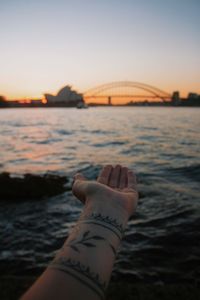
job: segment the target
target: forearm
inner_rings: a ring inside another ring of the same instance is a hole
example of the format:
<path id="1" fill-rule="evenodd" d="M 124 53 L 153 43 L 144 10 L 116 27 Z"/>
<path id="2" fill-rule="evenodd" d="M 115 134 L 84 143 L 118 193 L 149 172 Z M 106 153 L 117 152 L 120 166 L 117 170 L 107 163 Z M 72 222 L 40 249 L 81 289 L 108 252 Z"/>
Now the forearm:
<path id="1" fill-rule="evenodd" d="M 105 199 L 99 199 L 92 201 L 88 201 L 81 215 L 79 220 L 61 249 L 53 261 L 49 266 L 42 276 L 40 284 L 36 283 L 28 294 L 24 296 L 23 300 L 42 299 L 54 299 L 53 293 L 55 290 L 55 285 L 59 284 L 59 291 L 56 295 L 56 299 L 89 299 L 103 299 L 105 291 L 109 281 L 117 250 L 119 246 L 128 218 L 126 211 L 112 204 L 115 202 Z M 45 292 L 45 286 L 47 287 Z"/>

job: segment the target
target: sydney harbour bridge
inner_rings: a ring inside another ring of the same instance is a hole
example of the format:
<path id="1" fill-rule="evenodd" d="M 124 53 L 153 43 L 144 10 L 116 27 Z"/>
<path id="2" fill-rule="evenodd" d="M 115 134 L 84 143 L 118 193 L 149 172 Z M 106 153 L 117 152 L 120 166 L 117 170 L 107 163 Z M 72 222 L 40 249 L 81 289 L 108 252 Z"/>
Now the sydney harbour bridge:
<path id="1" fill-rule="evenodd" d="M 113 82 L 101 85 L 86 91 L 83 94 L 84 99 L 88 102 L 99 102 L 99 100 L 105 102 L 109 105 L 111 105 L 113 101 L 117 100 L 121 100 L 129 102 L 136 102 L 148 100 L 149 101 L 160 101 L 167 102 L 171 101 L 172 95 L 157 88 L 147 84 L 137 82 L 127 81 L 119 81 L 117 82 Z"/>

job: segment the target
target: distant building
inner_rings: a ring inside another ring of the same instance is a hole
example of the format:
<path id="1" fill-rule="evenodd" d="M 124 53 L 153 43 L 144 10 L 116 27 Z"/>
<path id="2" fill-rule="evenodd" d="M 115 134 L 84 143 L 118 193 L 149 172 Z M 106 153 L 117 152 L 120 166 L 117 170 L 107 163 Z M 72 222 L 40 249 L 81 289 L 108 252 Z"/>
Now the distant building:
<path id="1" fill-rule="evenodd" d="M 61 105 L 68 106 L 76 106 L 80 103 L 84 103 L 83 97 L 82 94 L 78 93 L 74 90 L 72 90 L 71 86 L 67 85 L 68 86 L 63 87 L 57 94 L 56 96 L 49 94 L 44 94 L 44 96 L 47 102 L 47 105 L 54 106 L 63 106 Z"/>
<path id="2" fill-rule="evenodd" d="M 179 91 L 177 91 L 173 92 L 173 93 L 171 101 L 172 105 L 179 105 L 179 104 L 181 100 L 180 101 L 180 96 Z"/>
<path id="3" fill-rule="evenodd" d="M 200 95 L 196 93 L 191 93 L 191 91 L 188 95 L 188 96 L 185 102 L 187 105 L 194 106 L 200 106 Z"/>
<path id="4" fill-rule="evenodd" d="M 199 98 L 199 95 L 196 93 L 191 93 L 191 91 L 188 95 L 188 98 L 186 99 L 191 100 L 195 100 Z"/>

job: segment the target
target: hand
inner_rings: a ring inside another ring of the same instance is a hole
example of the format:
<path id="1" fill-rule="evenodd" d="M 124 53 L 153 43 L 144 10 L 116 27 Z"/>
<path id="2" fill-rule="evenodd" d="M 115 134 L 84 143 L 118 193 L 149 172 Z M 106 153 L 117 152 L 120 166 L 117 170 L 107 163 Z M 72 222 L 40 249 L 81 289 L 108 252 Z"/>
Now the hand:
<path id="1" fill-rule="evenodd" d="M 74 183 L 72 187 L 73 194 L 82 202 L 87 205 L 92 201 L 101 201 L 102 204 L 110 206 L 113 208 L 122 209 L 127 212 L 129 217 L 135 212 L 137 204 L 138 199 L 138 195 L 136 177 L 132 171 L 125 167 L 118 165 L 114 167 L 111 165 L 106 165 L 101 171 L 96 181 L 89 181 L 80 173 L 76 174 L 74 178 Z"/>

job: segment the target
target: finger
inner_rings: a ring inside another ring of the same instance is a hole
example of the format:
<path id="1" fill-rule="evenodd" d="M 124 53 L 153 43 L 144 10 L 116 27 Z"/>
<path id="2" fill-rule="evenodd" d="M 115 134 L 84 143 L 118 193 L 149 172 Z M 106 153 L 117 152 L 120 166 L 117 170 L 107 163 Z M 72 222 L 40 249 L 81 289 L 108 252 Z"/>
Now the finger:
<path id="1" fill-rule="evenodd" d="M 108 185 L 110 175 L 112 171 L 112 167 L 113 169 L 112 165 L 106 165 L 101 171 L 97 179 L 97 181 L 103 184 Z"/>
<path id="2" fill-rule="evenodd" d="M 120 174 L 121 170 L 121 166 L 120 165 L 116 165 L 112 170 L 109 181 L 109 186 L 113 188 L 117 188 L 119 183 Z"/>
<path id="3" fill-rule="evenodd" d="M 128 188 L 131 188 L 137 190 L 137 184 L 136 175 L 132 172 L 134 171 L 128 170 Z"/>
<path id="4" fill-rule="evenodd" d="M 84 203 L 85 201 L 85 189 L 86 187 L 84 181 L 85 183 L 86 179 L 81 173 L 77 173 L 76 175 L 75 173 L 74 180 L 72 186 L 72 191 L 75 196 Z"/>
<path id="5" fill-rule="evenodd" d="M 128 168 L 124 167 L 122 167 L 121 170 L 119 184 L 119 188 L 122 189 L 126 187 L 127 185 L 128 177 L 127 179 L 128 174 L 127 176 L 128 172 Z"/>

